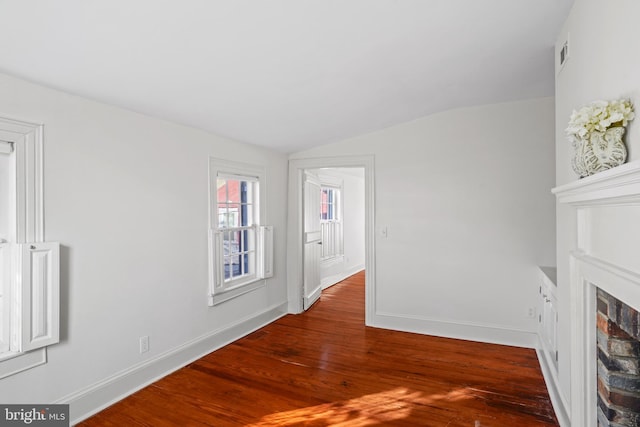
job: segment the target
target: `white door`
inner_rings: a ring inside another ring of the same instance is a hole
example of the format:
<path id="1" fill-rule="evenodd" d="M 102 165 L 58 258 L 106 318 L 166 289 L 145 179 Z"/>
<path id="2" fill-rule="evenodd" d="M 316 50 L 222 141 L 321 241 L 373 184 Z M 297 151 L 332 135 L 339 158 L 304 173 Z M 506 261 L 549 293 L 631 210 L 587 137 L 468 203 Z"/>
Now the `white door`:
<path id="1" fill-rule="evenodd" d="M 303 196 L 303 207 L 304 227 L 303 233 L 304 239 L 304 269 L 303 292 L 303 309 L 306 310 L 315 302 L 319 299 L 322 290 L 321 286 L 320 271 L 321 245 L 322 246 L 320 220 L 320 182 L 317 176 L 305 170 L 305 178 Z"/>

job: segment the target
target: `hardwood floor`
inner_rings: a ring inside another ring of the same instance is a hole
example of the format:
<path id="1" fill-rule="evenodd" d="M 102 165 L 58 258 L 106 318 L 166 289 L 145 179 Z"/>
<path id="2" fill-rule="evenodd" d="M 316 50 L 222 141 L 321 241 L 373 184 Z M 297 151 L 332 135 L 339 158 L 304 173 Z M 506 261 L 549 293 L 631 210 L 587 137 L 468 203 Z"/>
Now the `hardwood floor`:
<path id="1" fill-rule="evenodd" d="M 387 425 L 449 427 L 501 427 L 558 426 L 544 383 L 534 350 L 442 338 L 364 327 L 364 273 L 359 273 L 325 291 L 320 301 L 304 314 L 287 316 L 173 373 L 85 421 L 81 426 L 329 426 L 374 426 Z"/>

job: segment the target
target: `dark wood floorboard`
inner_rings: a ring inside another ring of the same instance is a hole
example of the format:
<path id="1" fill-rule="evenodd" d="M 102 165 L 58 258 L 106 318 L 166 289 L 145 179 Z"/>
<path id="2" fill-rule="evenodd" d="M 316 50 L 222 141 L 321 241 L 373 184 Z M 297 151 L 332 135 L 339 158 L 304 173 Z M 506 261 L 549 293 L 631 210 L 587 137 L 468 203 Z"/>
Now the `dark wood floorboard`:
<path id="1" fill-rule="evenodd" d="M 428 336 L 364 327 L 364 273 L 359 273 L 323 292 L 322 299 L 304 314 L 287 316 L 173 373 L 85 421 L 82 426 L 364 426 L 501 427 L 558 426 L 534 350 Z"/>

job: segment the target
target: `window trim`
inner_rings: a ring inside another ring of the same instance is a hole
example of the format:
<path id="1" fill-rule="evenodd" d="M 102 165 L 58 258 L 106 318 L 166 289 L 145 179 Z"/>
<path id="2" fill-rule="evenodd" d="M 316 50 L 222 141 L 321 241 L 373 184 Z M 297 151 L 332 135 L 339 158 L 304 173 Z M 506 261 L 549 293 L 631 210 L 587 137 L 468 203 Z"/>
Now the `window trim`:
<path id="1" fill-rule="evenodd" d="M 273 269 L 271 264 L 273 259 L 269 245 L 273 242 L 273 227 L 263 226 L 266 222 L 266 205 L 265 201 L 266 188 L 265 169 L 261 166 L 210 157 L 209 162 L 209 284 L 208 306 L 214 306 L 252 291 L 265 285 L 265 279 L 272 276 Z M 254 208 L 254 224 L 256 235 L 256 273 L 248 277 L 242 277 L 235 281 L 224 282 L 223 270 L 222 247 L 221 231 L 218 226 L 218 215 L 217 178 L 238 179 L 255 181 L 258 185 Z"/>
<path id="2" fill-rule="evenodd" d="M 43 124 L 35 123 L 0 117 L 0 140 L 12 143 L 16 164 L 16 225 L 16 244 L 22 244 L 30 242 L 39 243 L 44 242 L 43 181 Z M 46 363 L 46 346 L 31 351 L 13 352 L 7 352 L 0 357 L 0 379 Z"/>

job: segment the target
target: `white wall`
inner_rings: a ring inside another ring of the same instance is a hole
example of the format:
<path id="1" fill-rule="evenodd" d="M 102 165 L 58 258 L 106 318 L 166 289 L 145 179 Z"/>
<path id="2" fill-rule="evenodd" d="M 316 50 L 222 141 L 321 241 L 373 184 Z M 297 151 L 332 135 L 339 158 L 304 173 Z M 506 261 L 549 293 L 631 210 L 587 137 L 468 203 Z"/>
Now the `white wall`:
<path id="1" fill-rule="evenodd" d="M 571 112 L 595 100 L 611 100 L 624 97 L 630 98 L 636 108 L 636 115 L 640 110 L 640 29 L 636 20 L 640 15 L 640 2 L 633 0 L 606 1 L 602 0 L 577 0 L 558 38 L 558 45 L 564 42 L 566 34 L 570 33 L 570 58 L 556 79 L 556 185 L 562 185 L 579 179 L 570 167 L 572 149 L 565 132 Z M 559 377 L 563 394 L 568 401 L 570 394 L 570 343 L 569 252 L 574 246 L 576 226 L 572 208 L 565 205 L 557 205 L 557 253 L 559 308 L 559 333 L 558 337 L 559 365 Z M 640 160 L 640 120 L 637 116 L 627 129 L 626 138 L 630 161 Z"/>
<path id="2" fill-rule="evenodd" d="M 365 199 L 364 168 L 332 168 L 312 170 L 320 177 L 321 183 L 327 176 L 332 182 L 336 180 L 342 182 L 343 226 L 344 255 L 336 258 L 321 262 L 320 269 L 322 287 L 326 288 L 365 268 Z"/>
<path id="3" fill-rule="evenodd" d="M 205 351 L 235 338 L 257 324 L 248 319 L 258 317 L 261 324 L 286 311 L 285 252 L 287 161 L 286 155 L 232 141 L 207 133 L 51 90 L 0 74 L 0 116 L 45 123 L 45 232 L 47 240 L 62 242 L 62 320 L 61 343 L 50 348 L 46 365 L 0 380 L 0 402 L 6 403 L 83 401 L 71 407 L 73 419 L 122 390 L 111 383 L 137 385 L 193 356 L 193 351 Z M 208 205 L 208 165 L 210 156 L 266 166 L 267 223 L 275 226 L 275 277 L 267 282 L 267 286 L 215 307 L 207 307 L 208 279 L 207 254 Z M 150 336 L 150 352 L 139 355 L 138 338 L 144 335 Z M 157 369 L 144 369 L 149 361 L 162 361 Z"/>
<path id="4" fill-rule="evenodd" d="M 365 261 L 365 192 L 364 169 L 350 170 L 337 170 L 343 174 L 344 184 L 344 192 L 343 196 L 344 208 L 344 250 L 345 254 L 344 263 L 344 272 L 349 275 L 364 269 Z"/>
<path id="5" fill-rule="evenodd" d="M 527 308 L 536 306 L 537 278 L 536 266 L 554 264 L 554 200 L 550 192 L 554 176 L 553 98 L 545 98 L 520 102 L 492 105 L 448 111 L 381 131 L 295 154 L 291 158 L 375 154 L 376 256 L 375 325 L 435 334 L 534 346 L 536 321 L 526 316 Z M 382 227 L 388 227 L 388 238 L 383 238 L 379 232 Z"/>

